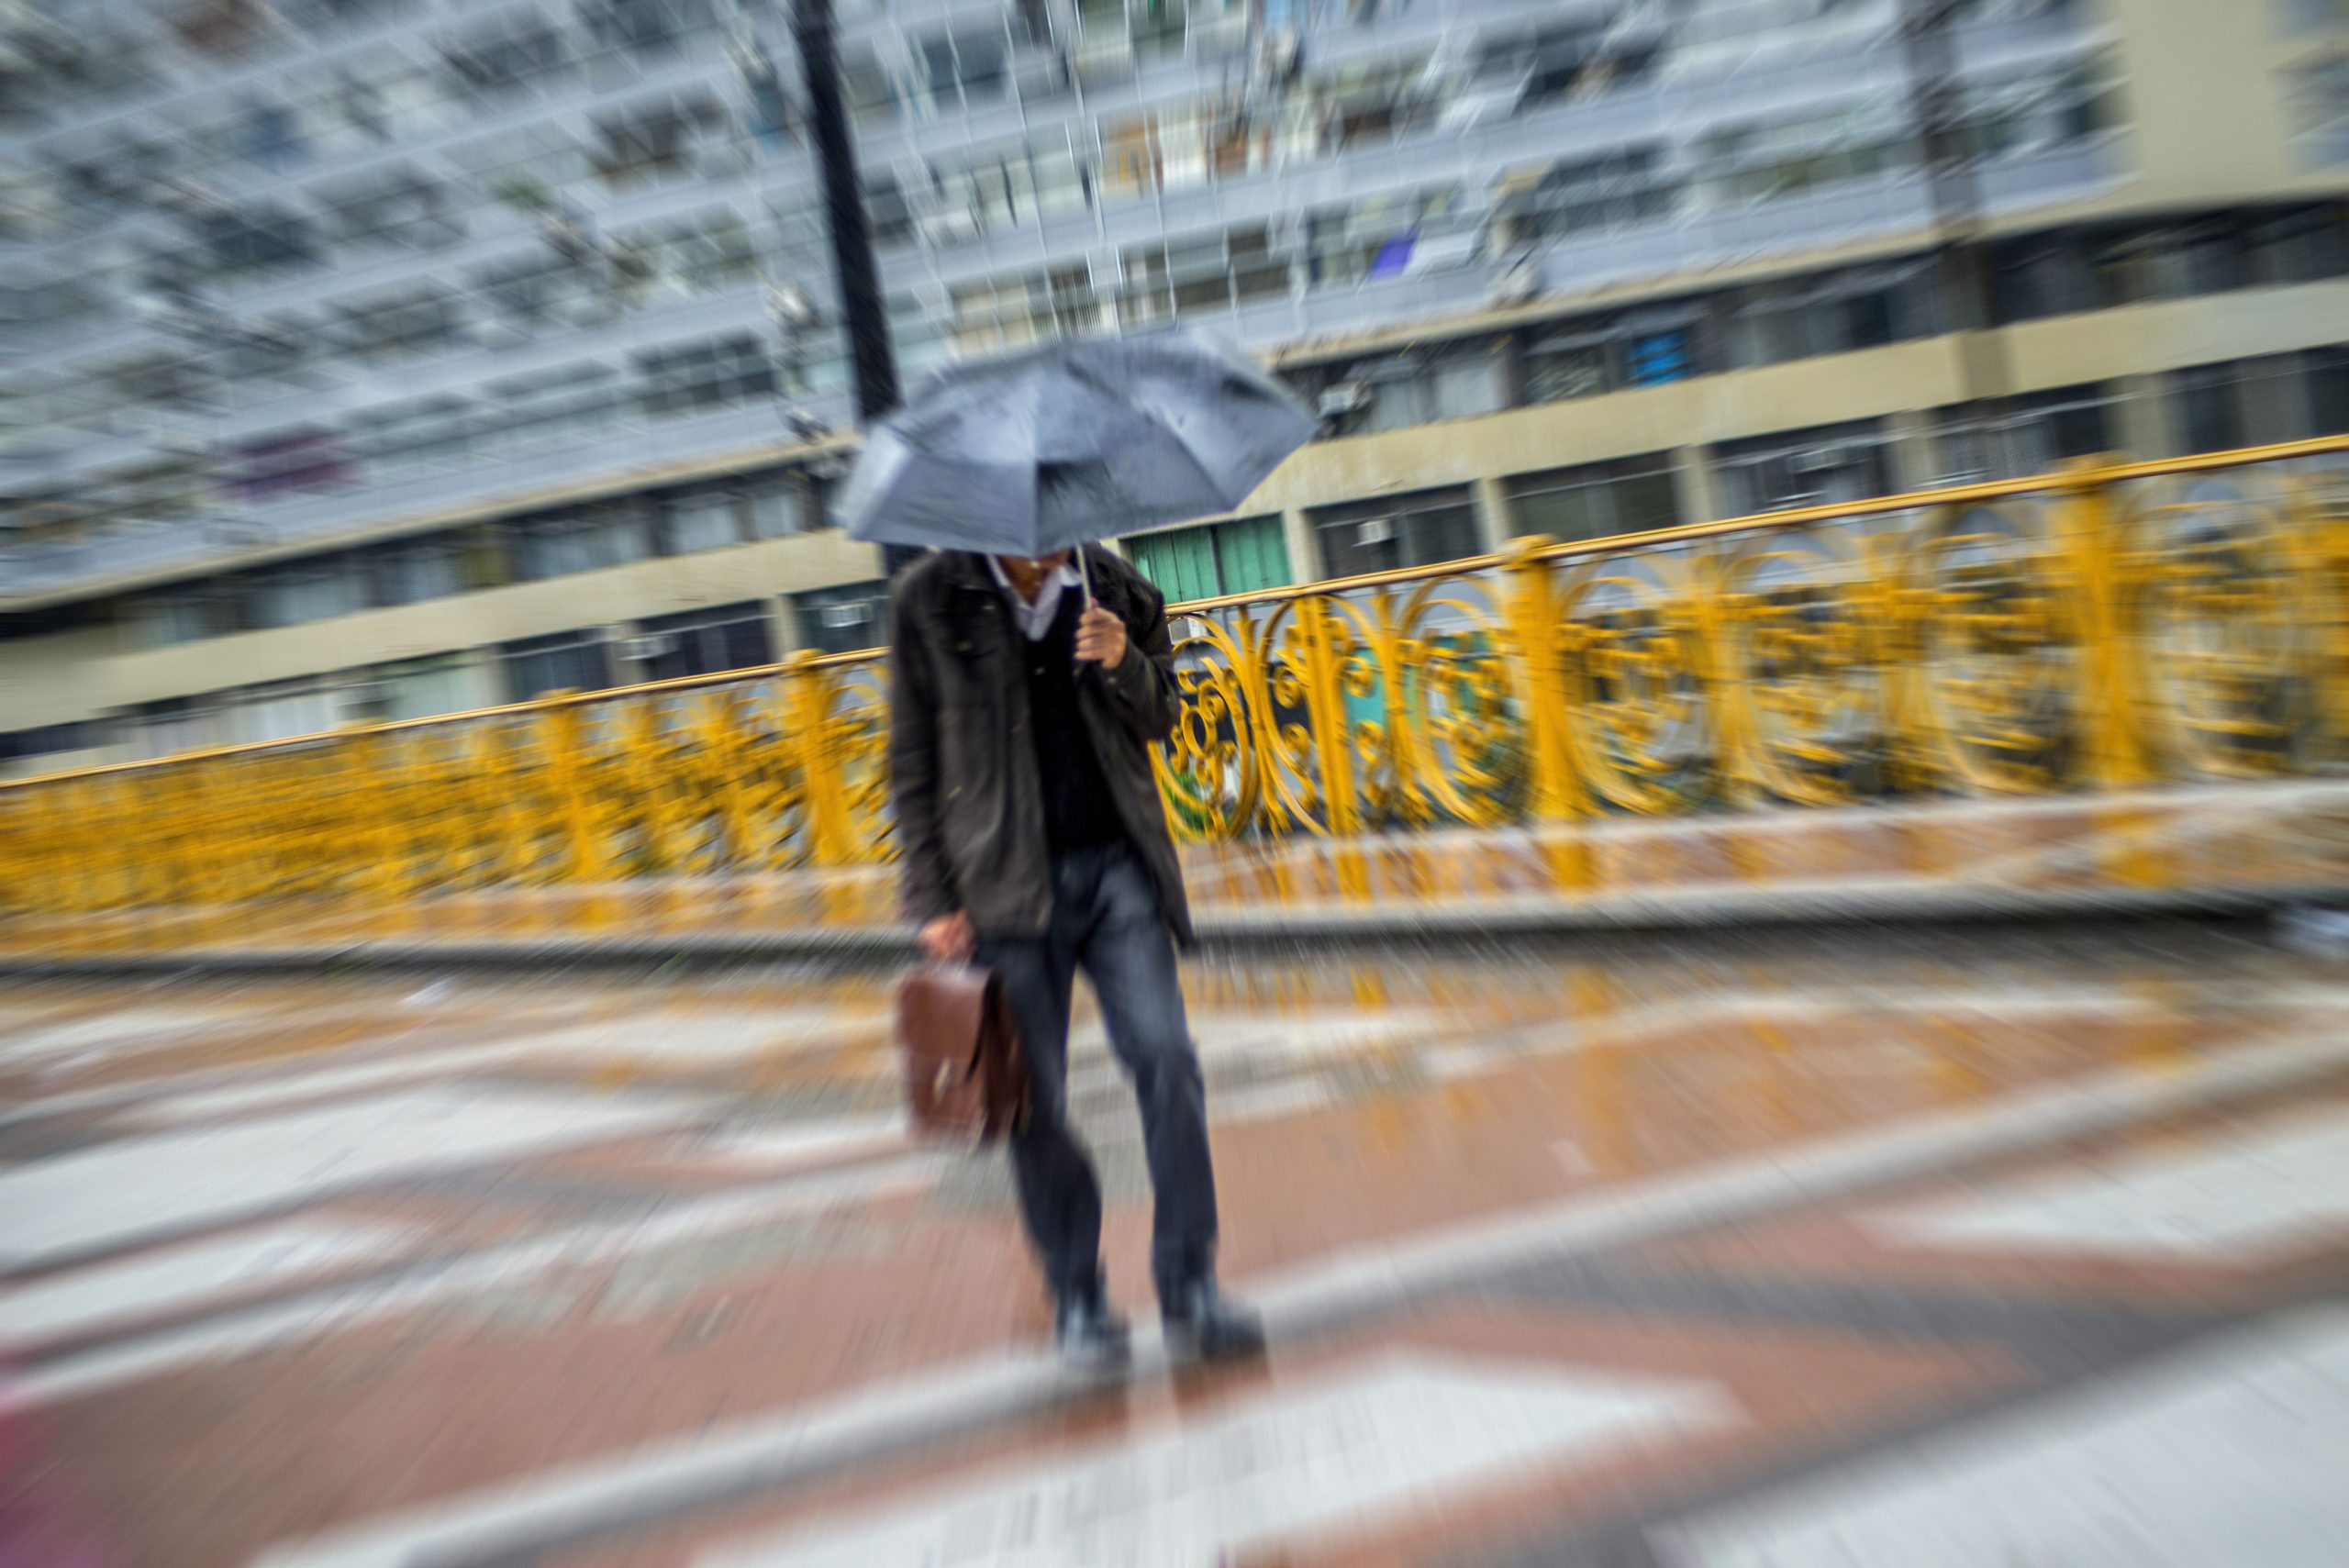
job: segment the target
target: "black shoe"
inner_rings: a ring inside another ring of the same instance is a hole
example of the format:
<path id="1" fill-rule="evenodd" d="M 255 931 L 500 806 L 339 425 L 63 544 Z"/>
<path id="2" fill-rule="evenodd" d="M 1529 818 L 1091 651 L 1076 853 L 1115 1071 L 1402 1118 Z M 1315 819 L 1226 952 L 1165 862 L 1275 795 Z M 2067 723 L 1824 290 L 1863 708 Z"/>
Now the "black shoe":
<path id="1" fill-rule="evenodd" d="M 1109 1307 L 1105 1294 L 1098 1289 L 1062 1296 L 1056 1309 L 1054 1348 L 1063 1369 L 1091 1376 L 1108 1375 L 1123 1371 L 1130 1358 L 1130 1335 L 1127 1321 Z"/>
<path id="2" fill-rule="evenodd" d="M 1169 1355 L 1178 1362 L 1218 1362 L 1255 1357 L 1264 1353 L 1267 1340 L 1259 1315 L 1223 1298 L 1213 1279 L 1197 1282 L 1161 1302 Z"/>

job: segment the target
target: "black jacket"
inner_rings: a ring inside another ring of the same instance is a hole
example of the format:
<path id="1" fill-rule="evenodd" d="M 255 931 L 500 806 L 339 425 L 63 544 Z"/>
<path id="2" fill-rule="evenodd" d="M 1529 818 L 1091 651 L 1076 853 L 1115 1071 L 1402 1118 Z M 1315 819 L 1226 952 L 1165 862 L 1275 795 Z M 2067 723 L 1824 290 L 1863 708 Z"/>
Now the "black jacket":
<path id="1" fill-rule="evenodd" d="M 907 569 L 892 592 L 890 766 L 907 913 L 917 921 L 965 910 L 981 937 L 1041 935 L 1051 917 L 1051 876 L 1037 761 L 1030 734 L 1020 632 L 1007 596 L 983 556 L 943 552 Z M 1097 546 L 1085 550 L 1096 600 L 1126 622 L 1129 650 L 1114 671 L 1087 665 L 1079 683 L 1079 702 L 1120 820 L 1157 887 L 1163 910 L 1179 940 L 1192 940 L 1187 902 L 1149 749 L 1173 730 L 1180 702 L 1162 594 L 1132 567 Z"/>

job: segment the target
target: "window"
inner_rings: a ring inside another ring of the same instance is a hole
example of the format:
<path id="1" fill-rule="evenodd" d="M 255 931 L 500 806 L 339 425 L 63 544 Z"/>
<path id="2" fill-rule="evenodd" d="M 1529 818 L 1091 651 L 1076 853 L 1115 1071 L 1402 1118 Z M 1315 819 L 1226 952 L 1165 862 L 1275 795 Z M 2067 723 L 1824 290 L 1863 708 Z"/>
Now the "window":
<path id="1" fill-rule="evenodd" d="M 1561 161 L 1553 165 L 1532 183 L 1506 192 L 1497 204 L 1497 214 L 1511 243 L 1615 230 L 1669 216 L 1678 203 L 1681 186 L 1665 167 L 1661 145 L 1652 144 L 1620 150 L 1600 157 Z"/>
<path id="2" fill-rule="evenodd" d="M 2007 320 L 2025 320 L 2095 309 L 2099 304 L 2099 281 L 2086 244 L 2077 234 L 2062 232 L 2027 237 L 1998 247 L 1994 263 L 1994 295 L 1999 315 Z"/>
<path id="3" fill-rule="evenodd" d="M 1471 264 L 1476 256 L 1477 224 L 1464 214 L 1460 187 L 1453 185 L 1409 195 L 1367 197 L 1344 206 L 1324 208 L 1305 217 L 1308 285 L 1314 288 L 1348 286 L 1368 281 L 1423 274 Z"/>
<path id="4" fill-rule="evenodd" d="M 615 117 L 596 123 L 597 140 L 590 157 L 595 172 L 616 194 L 693 175 L 711 176 L 737 172 L 747 166 L 747 153 L 728 114 L 713 96 L 696 95 L 663 103 L 639 104 Z"/>
<path id="5" fill-rule="evenodd" d="M 2190 368 L 2174 373 L 2168 377 L 2170 393 L 2176 416 L 2177 433 L 2188 452 L 2224 450 L 2245 445 L 2238 367 L 2228 362 Z"/>
<path id="6" fill-rule="evenodd" d="M 369 363 L 389 363 L 426 356 L 456 346 L 460 334 L 460 317 L 451 295 L 438 287 L 427 285 L 358 306 L 343 307 L 332 334 L 342 351 Z"/>
<path id="7" fill-rule="evenodd" d="M 298 108 L 282 100 L 250 99 L 239 114 L 233 138 L 239 157 L 259 168 L 280 172 L 304 160 L 309 154 Z"/>
<path id="8" fill-rule="evenodd" d="M 887 640 L 887 584 L 874 581 L 796 594 L 790 597 L 802 646 L 824 653 L 852 652 L 883 645 Z"/>
<path id="9" fill-rule="evenodd" d="M 1471 494 L 1465 487 L 1423 492 L 1316 509 L 1308 514 L 1319 539 L 1325 573 L 1341 577 L 1373 572 L 1435 564 L 1480 553 L 1483 548 Z"/>
<path id="10" fill-rule="evenodd" d="M 465 551 L 462 539 L 455 533 L 441 533 L 375 547 L 366 553 L 371 569 L 373 602 L 380 606 L 398 606 L 417 603 L 462 592 L 466 585 Z"/>
<path id="11" fill-rule="evenodd" d="M 283 209 L 259 207 L 247 211 L 221 210 L 208 214 L 196 227 L 209 273 L 217 279 L 231 280 L 306 267 L 324 259 L 308 221 Z"/>
<path id="12" fill-rule="evenodd" d="M 1724 500 L 1733 516 L 1868 498 L 1890 492 L 1886 450 L 1889 440 L 1876 420 L 1773 434 L 1719 445 L 1715 460 L 1722 483 Z"/>
<path id="13" fill-rule="evenodd" d="M 643 559 L 648 552 L 641 503 L 629 498 L 514 520 L 509 526 L 514 570 L 518 580 L 531 581 L 619 565 Z"/>
<path id="14" fill-rule="evenodd" d="M 709 23 L 712 18 L 711 0 L 579 0 L 578 14 L 592 40 L 600 47 L 640 53 L 658 53 L 674 50 L 688 33 Z"/>
<path id="15" fill-rule="evenodd" d="M 2304 361 L 2312 432 L 2321 435 L 2349 434 L 2349 346 L 2335 346 L 2306 351 Z"/>
<path id="16" fill-rule="evenodd" d="M 744 285 L 756 276 L 756 256 L 748 228 L 733 212 L 720 208 L 664 233 L 651 243 L 660 271 L 677 281 L 686 291 L 696 294 L 712 293 Z"/>
<path id="17" fill-rule="evenodd" d="M 584 628 L 502 644 L 497 651 L 509 701 L 528 701 L 552 692 L 603 690 L 614 684 L 608 647 L 598 629 Z"/>
<path id="18" fill-rule="evenodd" d="M 95 722 L 70 722 L 0 734 L 0 766 L 44 757 L 92 749 L 104 744 L 103 728 Z"/>
<path id="19" fill-rule="evenodd" d="M 343 699 L 338 689 L 316 678 L 220 693 L 232 739 L 241 744 L 325 733 L 343 723 L 346 716 Z"/>
<path id="20" fill-rule="evenodd" d="M 755 335 L 747 334 L 640 355 L 637 359 L 643 384 L 642 406 L 648 417 L 659 419 L 774 397 L 775 391 L 774 372 L 764 343 Z"/>
<path id="21" fill-rule="evenodd" d="M 1940 411 L 1938 482 L 1955 484 L 2052 472 L 2068 461 L 2113 451 L 2116 442 L 2112 414 L 2118 399 L 2099 384 L 2089 384 L 2023 395 L 2009 400 L 2004 418 L 1993 424 L 1977 408 L 1954 407 Z"/>
<path id="22" fill-rule="evenodd" d="M 440 53 L 451 96 L 472 100 L 480 113 L 495 113 L 509 106 L 526 91 L 553 80 L 570 61 L 564 33 L 541 18 L 525 16 L 460 42 L 444 45 Z"/>
<path id="23" fill-rule="evenodd" d="M 270 433 L 241 444 L 228 455 L 225 478 L 230 494 L 242 501 L 257 503 L 337 488 L 352 482 L 353 476 L 340 439 L 334 432 L 314 427 Z"/>
<path id="24" fill-rule="evenodd" d="M 633 678 L 649 682 L 763 666 L 775 662 L 765 604 L 755 600 L 651 618 L 639 623 L 625 648 L 634 665 Z"/>
<path id="25" fill-rule="evenodd" d="M 925 115 L 950 115 L 1001 100 L 1008 91 L 1008 38 L 999 26 L 937 33 L 913 40 L 915 101 Z"/>
<path id="26" fill-rule="evenodd" d="M 393 721 L 429 717 L 494 706 L 499 699 L 490 671 L 466 655 L 455 653 L 375 666 L 364 672 L 364 681 L 377 690 L 355 695 L 353 704 L 372 720 Z"/>
<path id="27" fill-rule="evenodd" d="M 662 501 L 662 553 L 674 555 L 697 552 L 739 543 L 741 537 L 734 495 L 727 489 L 715 489 L 670 496 Z"/>
<path id="28" fill-rule="evenodd" d="M 462 217 L 452 210 L 443 185 L 414 169 L 404 168 L 368 176 L 327 195 L 329 234 L 339 244 L 354 247 L 380 245 L 403 249 L 429 249 L 447 245 L 463 237 Z"/>
<path id="29" fill-rule="evenodd" d="M 1750 367 L 1875 347 L 1927 334 L 1936 328 L 1930 264 L 1913 263 L 1894 267 L 1872 268 L 1759 285 L 1736 292 L 1728 297 L 1727 348 L 1732 366 Z"/>
<path id="30" fill-rule="evenodd" d="M 1583 540 L 1676 526 L 1681 520 L 1670 460 L 1666 454 L 1656 454 L 1514 476 L 1503 481 L 1512 530 L 1520 535 L 1544 535 L 1566 541 Z"/>
<path id="31" fill-rule="evenodd" d="M 780 539 L 826 526 L 819 501 L 803 478 L 787 471 L 751 477 L 747 485 L 751 537 L 760 539 Z"/>
<path id="32" fill-rule="evenodd" d="M 1130 560 L 1173 603 L 1253 592 L 1292 581 L 1281 519 L 1276 514 L 1131 536 L 1123 540 Z"/>
<path id="33" fill-rule="evenodd" d="M 262 628 L 294 627 L 349 614 L 366 607 L 369 599 L 367 575 L 361 562 L 347 555 L 317 557 L 262 570 L 250 578 L 249 602 L 252 625 Z"/>
<path id="34" fill-rule="evenodd" d="M 1531 403 L 1551 403 L 1605 394 L 1614 385 L 1608 341 L 1583 333 L 1553 332 L 1536 337 L 1527 347 L 1524 359 L 1525 395 Z"/>
<path id="35" fill-rule="evenodd" d="M 167 756 L 228 743 L 234 739 L 228 712 L 216 702 L 201 702 L 189 698 L 175 698 L 138 706 L 131 710 L 129 724 L 132 752 L 141 760 Z"/>
<path id="36" fill-rule="evenodd" d="M 896 83 L 868 49 L 842 48 L 841 61 L 842 90 L 848 110 L 862 128 L 879 128 L 894 123 L 903 112 L 903 98 Z"/>
<path id="37" fill-rule="evenodd" d="M 2252 224 L 2247 234 L 2251 281 L 2257 284 L 2291 284 L 2323 280 L 2349 273 L 2349 208 L 2335 206 L 2302 209 Z"/>
<path id="38" fill-rule="evenodd" d="M 1477 339 L 1426 350 L 1413 350 L 1319 368 L 1305 378 L 1314 389 L 1308 395 L 1328 411 L 1332 435 L 1351 436 L 1492 413 L 1508 406 L 1505 344 L 1498 339 Z"/>
<path id="39" fill-rule="evenodd" d="M 162 648 L 236 632 L 243 625 L 232 583 L 222 576 L 203 582 L 184 582 L 131 600 L 131 620 L 144 647 Z"/>

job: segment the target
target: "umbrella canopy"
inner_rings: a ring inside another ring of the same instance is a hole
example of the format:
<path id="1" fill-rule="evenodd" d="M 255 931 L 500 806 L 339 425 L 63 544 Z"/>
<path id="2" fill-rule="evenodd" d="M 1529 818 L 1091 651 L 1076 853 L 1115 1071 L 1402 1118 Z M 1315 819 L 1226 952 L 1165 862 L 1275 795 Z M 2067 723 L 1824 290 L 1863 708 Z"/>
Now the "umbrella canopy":
<path id="1" fill-rule="evenodd" d="M 1066 341 L 1024 354 L 950 367 L 922 385 L 904 409 L 874 426 L 841 506 L 850 537 L 874 542 L 1035 557 L 1120 533 L 1232 510 L 1314 430 L 1314 420 L 1289 394 L 1238 349 L 1196 334 L 1174 333 L 1136 339 Z"/>

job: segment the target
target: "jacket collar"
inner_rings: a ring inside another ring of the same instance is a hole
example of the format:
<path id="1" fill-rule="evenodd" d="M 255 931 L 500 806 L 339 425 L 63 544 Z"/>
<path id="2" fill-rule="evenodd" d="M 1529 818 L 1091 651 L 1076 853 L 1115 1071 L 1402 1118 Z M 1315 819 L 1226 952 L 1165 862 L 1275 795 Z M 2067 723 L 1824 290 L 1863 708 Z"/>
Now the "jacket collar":
<path id="1" fill-rule="evenodd" d="M 1002 592 L 987 555 L 980 552 L 947 551 L 946 578 L 952 585 L 997 595 Z M 1097 595 L 1113 584 L 1121 584 L 1126 566 L 1114 554 L 1097 545 L 1087 545 L 1085 550 Z"/>

